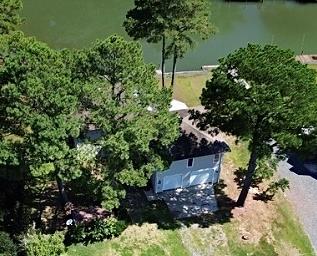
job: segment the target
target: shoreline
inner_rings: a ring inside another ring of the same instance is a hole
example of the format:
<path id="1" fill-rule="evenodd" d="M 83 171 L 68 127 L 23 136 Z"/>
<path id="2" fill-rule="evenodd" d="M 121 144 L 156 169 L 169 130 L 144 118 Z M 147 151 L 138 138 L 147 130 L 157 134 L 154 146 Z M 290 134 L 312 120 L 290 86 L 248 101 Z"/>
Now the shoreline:
<path id="1" fill-rule="evenodd" d="M 191 70 L 177 71 L 176 70 L 175 75 L 189 76 L 194 75 L 202 75 L 207 73 L 212 70 L 217 68 L 219 65 L 217 64 L 215 65 L 205 65 L 201 66 L 200 70 Z M 303 64 L 312 65 L 317 65 L 317 54 L 313 54 L 307 55 L 301 54 L 303 55 L 296 55 L 295 58 L 297 60 Z M 167 72 L 165 73 L 166 77 L 170 77 L 172 74 L 172 72 Z M 161 70 L 157 68 L 156 73 L 157 75 L 161 75 Z"/>
<path id="2" fill-rule="evenodd" d="M 177 71 L 176 70 L 175 75 L 188 76 L 197 75 L 201 75 L 206 74 L 212 70 L 217 68 L 220 65 L 203 65 L 200 70 L 195 70 L 181 71 Z M 167 72 L 166 71 L 165 76 L 168 77 L 172 76 L 172 72 Z M 160 69 L 157 69 L 156 72 L 157 75 L 161 75 L 162 73 Z"/>

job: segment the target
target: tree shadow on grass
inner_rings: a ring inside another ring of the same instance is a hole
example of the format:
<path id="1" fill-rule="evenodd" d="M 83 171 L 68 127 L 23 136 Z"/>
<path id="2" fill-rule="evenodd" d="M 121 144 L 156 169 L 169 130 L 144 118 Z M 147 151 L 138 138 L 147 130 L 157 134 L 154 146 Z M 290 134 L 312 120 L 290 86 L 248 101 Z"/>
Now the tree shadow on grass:
<path id="1" fill-rule="evenodd" d="M 239 167 L 241 168 L 236 169 L 234 172 L 235 177 L 234 180 L 236 183 L 239 189 L 241 189 L 243 185 L 243 182 L 245 178 L 246 170 L 247 169 L 243 168 Z"/>
<path id="2" fill-rule="evenodd" d="M 266 191 L 259 193 L 258 193 L 253 196 L 253 199 L 259 201 L 261 201 L 267 203 L 271 201 L 273 201 L 274 195 L 268 194 L 264 192 Z"/>
<path id="3" fill-rule="evenodd" d="M 120 215 L 128 222 L 132 224 L 142 225 L 144 223 L 153 223 L 157 224 L 158 228 L 163 229 L 172 230 L 180 228 L 181 224 L 176 220 L 172 216 L 166 204 L 163 200 L 158 200 L 148 201 L 142 189 L 128 189 L 126 198 L 122 202 L 119 209 Z"/>
<path id="4" fill-rule="evenodd" d="M 239 189 L 242 189 L 243 185 L 243 182 L 245 178 L 246 170 L 245 168 L 239 168 L 234 172 L 235 176 L 234 181 L 235 181 Z M 267 203 L 271 201 L 273 201 L 274 195 L 269 194 L 264 191 L 263 191 L 253 195 L 253 199 L 259 201 L 261 201 Z M 259 185 L 263 180 L 260 179 L 255 177 L 252 182 L 251 188 L 259 188 Z"/>
<path id="5" fill-rule="evenodd" d="M 247 170 L 246 168 L 242 168 L 240 167 L 234 171 L 234 175 L 235 175 L 234 181 L 235 181 L 239 189 L 242 189 Z M 260 183 L 263 182 L 263 178 L 254 176 L 252 182 L 251 187 L 256 188 L 258 188 Z"/>

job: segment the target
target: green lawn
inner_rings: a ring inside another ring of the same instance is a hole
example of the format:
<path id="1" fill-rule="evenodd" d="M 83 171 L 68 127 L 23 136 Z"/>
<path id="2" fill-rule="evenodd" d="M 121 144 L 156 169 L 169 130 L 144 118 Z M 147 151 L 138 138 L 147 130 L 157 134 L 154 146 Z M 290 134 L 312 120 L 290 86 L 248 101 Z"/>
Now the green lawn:
<path id="1" fill-rule="evenodd" d="M 288 201 L 287 201 L 281 196 L 280 196 L 277 207 L 278 216 L 273 223 L 273 227 L 272 231 L 275 238 L 278 238 L 275 243 L 275 246 L 280 248 L 282 251 L 285 247 L 285 245 L 292 245 L 298 249 L 300 255 L 315 255 L 314 251 L 309 240 L 297 218 L 293 210 Z M 283 241 L 283 243 L 280 242 Z"/>
<path id="2" fill-rule="evenodd" d="M 97 243 L 95 244 L 86 246 L 82 245 L 71 246 L 67 252 L 67 255 L 72 256 L 120 256 L 157 256 L 174 255 L 189 256 L 188 252 L 182 243 L 180 235 L 178 231 L 168 230 L 159 230 L 155 224 L 144 224 L 141 226 L 134 225 L 127 228 L 121 236 L 110 241 Z"/>
<path id="3" fill-rule="evenodd" d="M 239 168 L 240 167 L 242 168 L 246 166 L 248 162 L 250 154 L 248 148 L 248 142 L 246 141 L 242 141 L 236 142 L 238 141 L 232 141 L 230 147 L 231 151 L 226 154 L 226 158 L 227 156 L 233 164 Z"/>
<path id="4" fill-rule="evenodd" d="M 184 102 L 190 107 L 201 105 L 199 98 L 201 94 L 202 90 L 205 86 L 207 80 L 211 78 L 211 72 L 209 71 L 210 72 L 205 72 L 200 74 L 194 75 L 188 76 L 190 75 L 176 75 L 175 86 L 174 90 L 173 95 L 174 98 L 183 102 Z M 309 67 L 315 69 L 317 72 L 317 65 L 308 65 Z M 170 78 L 166 78 L 166 84 L 170 85 Z"/>
<path id="5" fill-rule="evenodd" d="M 289 203 L 282 198 L 278 198 L 280 199 L 275 203 L 277 207 L 276 215 L 277 215 L 271 226 L 271 229 L 269 233 L 263 233 L 261 238 L 257 244 L 245 242 L 246 243 L 241 242 L 241 238 L 236 234 L 239 234 L 239 223 L 237 222 L 228 223 L 224 224 L 224 229 L 228 239 L 228 249 L 229 253 L 224 255 L 244 256 L 247 255 L 268 256 L 267 255 L 273 256 L 286 255 L 284 256 L 307 255 L 316 255 L 307 236 L 304 232 L 302 227 L 299 223 Z"/>
<path id="6" fill-rule="evenodd" d="M 190 76 L 186 75 L 176 75 L 175 86 L 173 92 L 173 97 L 178 100 L 184 102 L 190 107 L 201 105 L 199 98 L 201 94 L 202 90 L 205 86 L 206 82 L 211 76 L 211 72 L 206 72 L 199 74 Z M 168 77 L 166 80 L 166 84 L 170 84 L 170 80 Z"/>
<path id="7" fill-rule="evenodd" d="M 309 67 L 316 70 L 317 72 L 317 64 L 312 64 L 308 65 Z"/>

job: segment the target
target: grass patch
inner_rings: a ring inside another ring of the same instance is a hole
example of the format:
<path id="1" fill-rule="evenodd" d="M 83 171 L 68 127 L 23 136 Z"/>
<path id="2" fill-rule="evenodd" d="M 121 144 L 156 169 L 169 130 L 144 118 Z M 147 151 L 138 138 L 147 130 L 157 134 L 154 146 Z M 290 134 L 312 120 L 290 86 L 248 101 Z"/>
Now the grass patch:
<path id="1" fill-rule="evenodd" d="M 308 67 L 316 70 L 317 72 L 317 64 L 309 64 Z"/>
<path id="2" fill-rule="evenodd" d="M 72 256 L 89 256 L 109 255 L 120 256 L 163 256 L 174 255 L 189 256 L 188 252 L 183 245 L 181 237 L 179 233 L 180 225 L 171 215 L 168 210 L 166 204 L 161 201 L 154 201 L 148 202 L 144 202 L 142 207 L 135 209 L 133 221 L 136 225 L 131 225 L 117 238 L 99 243 L 92 244 L 87 246 L 79 245 L 74 245 L 70 247 L 67 255 Z M 144 200 L 137 196 L 134 200 Z"/>
<path id="3" fill-rule="evenodd" d="M 183 102 L 185 103 L 190 107 L 201 105 L 199 98 L 201 96 L 202 90 L 205 86 L 208 79 L 211 78 L 211 72 L 206 72 L 204 73 L 190 76 L 186 75 L 176 75 L 175 84 L 173 92 L 173 98 Z M 166 78 L 166 84 L 169 85 L 171 80 L 170 78 Z"/>
<path id="4" fill-rule="evenodd" d="M 227 153 L 225 157 L 228 158 L 229 162 L 230 160 L 236 168 L 245 168 L 247 165 L 249 160 L 250 154 L 249 150 L 248 149 L 248 141 L 242 141 L 236 142 L 237 141 L 230 143 L 230 149 L 231 151 Z"/>
<path id="5" fill-rule="evenodd" d="M 250 255 L 265 256 L 269 255 L 272 256 L 276 256 L 278 255 L 274 248 L 274 246 L 267 241 L 266 236 L 263 236 L 257 244 L 255 244 L 245 241 L 243 241 L 239 235 L 239 224 L 238 222 L 234 222 L 232 223 L 228 223 L 224 225 L 224 229 L 228 239 L 228 247 L 229 255 L 241 256 Z"/>
<path id="6" fill-rule="evenodd" d="M 100 242 L 92 245 L 85 246 L 81 244 L 70 246 L 72 247 L 69 247 L 67 252 L 67 256 L 77 256 L 75 255 L 82 256 L 100 256 L 107 255 L 107 253 L 111 252 L 111 243 L 104 242 Z"/>
<path id="7" fill-rule="evenodd" d="M 201 105 L 200 98 L 203 89 L 206 85 L 206 81 L 211 78 L 212 74 L 209 70 L 209 72 L 204 72 L 200 74 L 191 75 L 187 75 L 181 74 L 176 75 L 174 88 L 173 93 L 173 98 L 186 103 L 190 107 Z M 171 82 L 171 77 L 166 77 L 165 83 L 169 86 Z M 312 64 L 307 67 L 317 70 L 317 64 Z"/>
<path id="8" fill-rule="evenodd" d="M 81 245 L 74 245 L 70 247 L 67 252 L 67 256 L 102 256 L 106 255 L 117 256 L 163 256 L 174 255 L 189 256 L 188 252 L 183 245 L 178 230 L 159 230 L 155 224 L 145 224 L 141 226 L 134 225 L 129 227 L 121 236 L 115 239 L 93 244 L 87 246 Z"/>
<path id="9" fill-rule="evenodd" d="M 302 226 L 299 222 L 293 210 L 287 201 L 283 198 L 279 198 L 278 201 L 277 210 L 278 216 L 274 222 L 272 230 L 274 236 L 277 240 L 277 247 L 280 247 L 281 249 L 285 248 L 285 243 L 290 245 L 298 250 L 300 255 L 315 255 L 315 254 L 308 237 L 304 231 Z"/>

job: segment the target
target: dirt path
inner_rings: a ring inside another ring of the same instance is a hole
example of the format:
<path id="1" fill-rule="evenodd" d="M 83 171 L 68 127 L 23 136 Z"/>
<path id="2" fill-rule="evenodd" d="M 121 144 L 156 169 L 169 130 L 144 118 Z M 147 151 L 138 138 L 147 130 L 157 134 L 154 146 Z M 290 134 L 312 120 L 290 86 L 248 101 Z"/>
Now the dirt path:
<path id="1" fill-rule="evenodd" d="M 279 172 L 280 176 L 288 179 L 290 183 L 290 188 L 286 194 L 293 206 L 310 239 L 315 250 L 317 253 L 317 180 L 310 176 L 305 174 L 300 171 L 294 171 L 294 169 L 302 168 L 299 166 L 295 166 L 295 168 L 286 161 L 282 161 L 279 165 Z"/>

